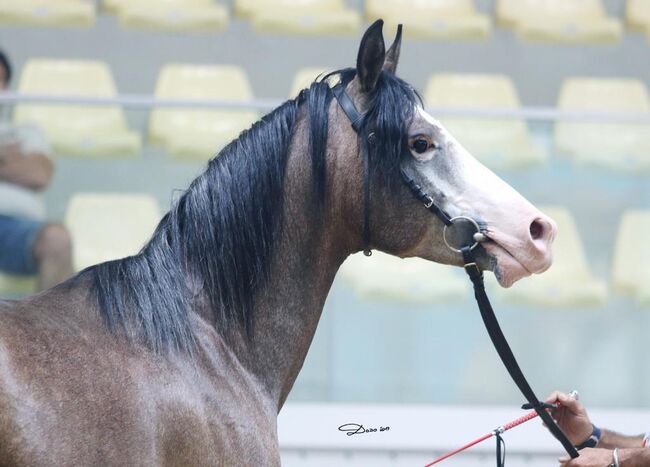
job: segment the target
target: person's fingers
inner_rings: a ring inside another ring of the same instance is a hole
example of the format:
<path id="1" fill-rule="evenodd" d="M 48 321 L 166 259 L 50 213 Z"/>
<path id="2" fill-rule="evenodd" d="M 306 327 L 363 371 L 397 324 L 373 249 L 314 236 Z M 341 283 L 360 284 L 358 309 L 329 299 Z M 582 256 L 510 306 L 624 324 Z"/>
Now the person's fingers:
<path id="1" fill-rule="evenodd" d="M 577 412 L 581 410 L 581 403 L 570 395 L 558 391 L 557 398 L 557 402 L 559 402 L 561 406 L 565 407 L 572 412 Z"/>
<path id="2" fill-rule="evenodd" d="M 560 391 L 556 391 L 553 391 L 547 398 L 545 402 L 549 404 L 553 404 L 557 402 L 558 400 L 559 395 L 561 394 Z"/>

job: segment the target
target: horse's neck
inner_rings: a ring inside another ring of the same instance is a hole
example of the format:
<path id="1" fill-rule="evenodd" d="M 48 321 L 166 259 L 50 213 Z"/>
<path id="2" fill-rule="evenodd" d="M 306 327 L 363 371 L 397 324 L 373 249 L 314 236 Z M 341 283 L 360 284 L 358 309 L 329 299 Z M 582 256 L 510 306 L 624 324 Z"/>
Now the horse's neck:
<path id="1" fill-rule="evenodd" d="M 269 282 L 256 299 L 254 334 L 252 341 L 252 363 L 256 376 L 261 379 L 280 410 L 301 368 L 317 327 L 325 301 L 338 269 L 350 252 L 358 248 L 359 240 L 344 227 L 341 210 L 346 208 L 335 203 L 338 198 L 331 192 L 336 190 L 336 154 L 328 154 L 328 194 L 324 213 L 312 204 L 312 185 L 309 155 L 304 152 L 305 145 L 294 144 L 287 169 L 285 188 L 284 226 L 275 251 Z"/>

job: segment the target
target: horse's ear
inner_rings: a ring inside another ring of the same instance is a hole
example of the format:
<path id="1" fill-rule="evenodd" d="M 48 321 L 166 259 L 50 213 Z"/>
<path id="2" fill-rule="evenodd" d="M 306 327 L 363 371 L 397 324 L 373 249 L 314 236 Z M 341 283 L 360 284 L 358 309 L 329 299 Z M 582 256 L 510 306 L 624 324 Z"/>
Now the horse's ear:
<path id="1" fill-rule="evenodd" d="M 402 35 L 402 24 L 398 24 L 396 36 L 391 46 L 386 53 L 383 69 L 395 75 L 396 70 L 399 60 L 401 45 Z"/>
<path id="2" fill-rule="evenodd" d="M 383 67 L 385 56 L 385 48 L 382 31 L 383 24 L 383 20 L 379 19 L 372 24 L 367 30 L 363 36 L 361 41 L 357 59 L 357 74 L 361 87 L 362 91 L 367 92 L 373 91 Z"/>

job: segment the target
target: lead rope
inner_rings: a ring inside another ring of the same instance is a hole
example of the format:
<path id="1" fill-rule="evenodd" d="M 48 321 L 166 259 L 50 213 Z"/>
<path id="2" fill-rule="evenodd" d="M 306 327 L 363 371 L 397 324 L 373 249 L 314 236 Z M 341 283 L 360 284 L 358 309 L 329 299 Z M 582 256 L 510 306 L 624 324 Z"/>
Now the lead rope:
<path id="1" fill-rule="evenodd" d="M 467 245 L 461 249 L 464 261 L 464 268 L 473 285 L 475 298 L 479 308 L 484 324 L 494 346 L 509 374 L 529 403 L 521 407 L 535 410 L 551 432 L 562 445 L 571 458 L 575 458 L 579 456 L 578 452 L 562 430 L 555 422 L 546 409 L 553 408 L 538 399 L 522 372 L 502 331 L 485 290 L 483 275 L 476 264 L 473 253 Z"/>

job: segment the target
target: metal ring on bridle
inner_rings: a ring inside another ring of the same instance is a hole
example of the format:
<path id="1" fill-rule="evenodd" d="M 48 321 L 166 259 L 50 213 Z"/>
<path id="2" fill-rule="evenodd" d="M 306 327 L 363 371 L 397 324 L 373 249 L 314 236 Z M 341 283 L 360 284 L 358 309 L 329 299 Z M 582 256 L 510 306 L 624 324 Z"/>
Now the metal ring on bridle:
<path id="1" fill-rule="evenodd" d="M 447 238 L 447 230 L 449 226 L 453 225 L 455 221 L 464 220 L 469 221 L 474 227 L 476 229 L 476 233 L 481 233 L 481 229 L 477 222 L 473 219 L 469 217 L 461 215 L 462 216 L 457 216 L 450 219 L 450 224 L 444 226 L 443 231 L 443 238 L 444 242 L 449 249 L 457 253 L 461 253 L 461 249 L 456 248 L 452 246 L 449 242 Z M 474 241 L 474 243 L 468 249 L 473 250 L 479 243 L 478 241 Z"/>

